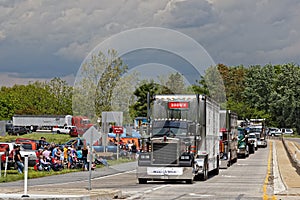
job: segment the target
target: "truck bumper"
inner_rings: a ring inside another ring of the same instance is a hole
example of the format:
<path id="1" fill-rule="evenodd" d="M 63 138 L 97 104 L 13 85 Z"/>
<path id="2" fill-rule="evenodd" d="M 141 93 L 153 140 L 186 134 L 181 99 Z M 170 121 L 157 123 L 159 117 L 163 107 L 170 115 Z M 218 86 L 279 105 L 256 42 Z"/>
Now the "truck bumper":
<path id="1" fill-rule="evenodd" d="M 257 146 L 260 147 L 267 147 L 267 141 L 258 141 L 258 142 Z"/>
<path id="2" fill-rule="evenodd" d="M 227 169 L 228 168 L 228 164 L 229 160 L 227 159 L 220 159 L 219 161 L 219 165 L 221 169 Z"/>
<path id="3" fill-rule="evenodd" d="M 242 156 L 240 155 L 245 156 L 247 153 L 246 149 L 238 149 L 237 151 L 237 155 Z"/>
<path id="4" fill-rule="evenodd" d="M 138 166 L 136 172 L 137 170 L 137 177 L 138 179 L 155 180 L 190 180 L 194 178 L 194 174 L 193 169 L 192 167 L 169 167 L 151 166 Z"/>

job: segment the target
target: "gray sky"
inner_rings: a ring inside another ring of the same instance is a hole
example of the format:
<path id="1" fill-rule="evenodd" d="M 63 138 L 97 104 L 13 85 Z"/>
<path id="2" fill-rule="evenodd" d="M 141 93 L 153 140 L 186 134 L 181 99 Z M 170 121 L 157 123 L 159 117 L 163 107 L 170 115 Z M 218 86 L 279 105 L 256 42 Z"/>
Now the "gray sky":
<path id="1" fill-rule="evenodd" d="M 111 36 L 130 29 L 148 27 L 162 27 L 178 31 L 196 40 L 208 53 L 216 63 L 222 63 L 229 66 L 242 64 L 246 66 L 254 64 L 264 65 L 268 63 L 279 64 L 291 62 L 299 64 L 300 56 L 300 0 L 253 0 L 249 1 L 243 0 L 147 0 L 48 0 L 41 1 L 37 0 L 0 0 L 0 85 L 26 84 L 29 80 L 48 80 L 54 77 L 60 77 L 72 83 L 81 64 L 87 55 L 99 44 Z"/>

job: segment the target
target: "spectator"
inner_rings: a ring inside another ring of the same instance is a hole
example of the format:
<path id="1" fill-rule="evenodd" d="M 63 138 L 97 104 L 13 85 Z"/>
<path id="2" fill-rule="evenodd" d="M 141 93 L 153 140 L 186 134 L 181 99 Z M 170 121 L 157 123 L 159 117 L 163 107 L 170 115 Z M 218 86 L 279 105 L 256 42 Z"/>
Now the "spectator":
<path id="1" fill-rule="evenodd" d="M 51 160 L 50 154 L 51 156 L 51 151 L 49 150 L 47 146 L 44 148 L 44 150 L 42 154 L 44 156 L 45 156 L 46 159 L 49 163 Z"/>
<path id="2" fill-rule="evenodd" d="M 68 163 L 67 168 L 70 169 L 72 164 L 73 164 L 73 162 L 71 154 L 71 147 L 69 147 L 67 151 L 67 159 Z"/>
<path id="3" fill-rule="evenodd" d="M 83 170 L 87 170 L 88 168 L 87 158 L 88 156 L 88 150 L 86 145 L 84 145 L 82 150 L 82 154 L 83 166 Z"/>
<path id="4" fill-rule="evenodd" d="M 55 171 L 59 171 L 63 169 L 63 166 L 61 160 L 57 157 L 55 157 L 52 164 L 52 169 Z"/>
<path id="5" fill-rule="evenodd" d="M 52 158 L 55 158 L 56 157 L 60 159 L 60 150 L 58 145 L 55 145 L 55 147 L 52 151 Z"/>
<path id="6" fill-rule="evenodd" d="M 51 163 L 48 161 L 47 161 L 45 156 L 41 155 L 40 155 L 39 159 L 39 163 L 38 170 L 43 171 L 41 170 L 50 171 L 51 169 Z"/>
<path id="7" fill-rule="evenodd" d="M 72 146 L 68 148 L 68 168 L 70 169 L 72 165 L 72 164 L 77 162 L 76 151 L 75 147 L 74 146 L 73 144 Z"/>
<path id="8" fill-rule="evenodd" d="M 82 160 L 82 151 L 80 145 L 78 148 L 77 146 L 77 151 L 76 152 L 77 158 L 78 160 Z"/>
<path id="9" fill-rule="evenodd" d="M 65 144 L 63 148 L 64 162 L 68 162 L 68 148 Z"/>
<path id="10" fill-rule="evenodd" d="M 20 152 L 20 147 L 18 144 L 15 148 L 15 153 L 14 158 L 17 165 L 18 172 L 21 174 L 22 174 L 24 169 L 24 165 Z"/>
<path id="11" fill-rule="evenodd" d="M 50 147 L 48 148 L 52 153 L 53 151 L 54 148 L 55 150 L 55 146 L 56 146 L 54 142 L 51 142 Z"/>
<path id="12" fill-rule="evenodd" d="M 131 149 L 131 157 L 132 159 L 136 159 L 137 148 L 135 143 L 133 139 Z"/>
<path id="13" fill-rule="evenodd" d="M 41 137 L 41 139 L 39 141 L 39 146 L 40 148 L 44 148 L 46 145 L 46 138 L 45 137 Z"/>

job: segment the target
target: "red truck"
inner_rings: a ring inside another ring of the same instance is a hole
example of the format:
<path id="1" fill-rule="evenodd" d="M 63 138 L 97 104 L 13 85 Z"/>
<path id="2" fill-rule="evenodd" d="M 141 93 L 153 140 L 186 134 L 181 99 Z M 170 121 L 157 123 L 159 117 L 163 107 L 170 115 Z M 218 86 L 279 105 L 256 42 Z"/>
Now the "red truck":
<path id="1" fill-rule="evenodd" d="M 72 116 L 71 122 L 73 126 L 76 126 L 78 134 L 81 136 L 85 133 L 85 131 L 89 129 L 93 125 L 88 117 L 82 116 Z"/>

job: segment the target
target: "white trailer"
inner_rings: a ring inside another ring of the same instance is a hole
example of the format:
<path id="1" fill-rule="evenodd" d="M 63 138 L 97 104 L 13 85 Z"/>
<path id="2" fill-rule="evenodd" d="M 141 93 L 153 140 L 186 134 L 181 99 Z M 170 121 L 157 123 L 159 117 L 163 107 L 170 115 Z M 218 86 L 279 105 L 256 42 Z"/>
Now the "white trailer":
<path id="1" fill-rule="evenodd" d="M 67 124 L 68 124 L 68 115 L 14 115 L 12 119 L 13 123 L 13 126 L 20 126 L 25 127 L 29 130 L 35 131 L 40 130 L 49 130 L 51 131 L 53 127 L 58 126 L 63 126 Z"/>
<path id="2" fill-rule="evenodd" d="M 238 132 L 237 128 L 238 126 L 237 121 L 238 117 L 236 113 L 235 113 L 230 110 L 220 110 L 220 167 L 222 168 L 226 168 L 237 161 L 237 157 L 238 157 L 237 153 L 238 149 Z"/>
<path id="3" fill-rule="evenodd" d="M 152 109 L 151 118 L 151 128 L 148 136 L 142 138 L 141 150 L 138 161 L 137 174 L 137 179 L 140 184 L 146 183 L 150 180 L 175 180 L 186 181 L 186 183 L 191 183 L 195 180 L 207 180 L 209 172 L 216 174 L 220 173 L 219 172 L 219 105 L 209 98 L 203 95 L 156 95 Z"/>

